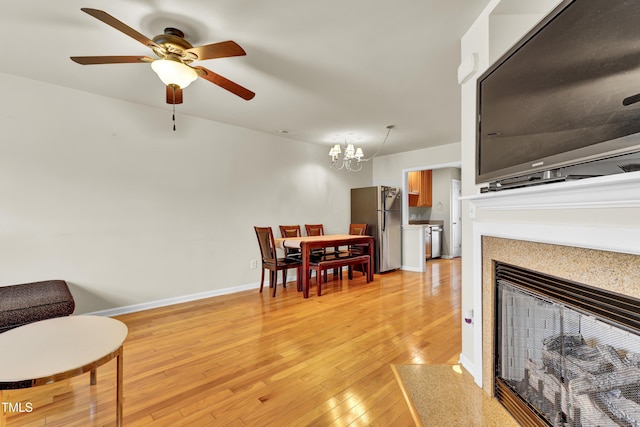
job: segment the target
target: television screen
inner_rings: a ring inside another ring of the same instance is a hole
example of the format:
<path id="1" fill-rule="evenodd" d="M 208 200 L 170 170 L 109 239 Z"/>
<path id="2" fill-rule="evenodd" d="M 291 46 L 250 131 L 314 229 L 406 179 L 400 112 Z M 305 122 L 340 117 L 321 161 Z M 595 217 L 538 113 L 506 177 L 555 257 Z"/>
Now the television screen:
<path id="1" fill-rule="evenodd" d="M 513 178 L 615 155 L 640 150 L 640 37 L 640 0 L 573 0 L 563 2 L 478 79 L 477 168 L 476 182 L 481 183 Z"/>

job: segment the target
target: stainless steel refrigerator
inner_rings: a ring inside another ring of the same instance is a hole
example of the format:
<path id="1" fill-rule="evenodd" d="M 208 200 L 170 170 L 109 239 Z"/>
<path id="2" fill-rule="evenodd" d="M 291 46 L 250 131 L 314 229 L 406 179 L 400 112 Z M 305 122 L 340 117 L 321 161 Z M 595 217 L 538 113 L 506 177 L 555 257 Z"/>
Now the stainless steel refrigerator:
<path id="1" fill-rule="evenodd" d="M 399 188 L 383 186 L 375 186 L 362 188 L 351 189 L 351 223 L 368 224 L 367 233 L 375 238 L 375 273 L 379 273 L 397 269 L 401 267 L 401 200 Z"/>

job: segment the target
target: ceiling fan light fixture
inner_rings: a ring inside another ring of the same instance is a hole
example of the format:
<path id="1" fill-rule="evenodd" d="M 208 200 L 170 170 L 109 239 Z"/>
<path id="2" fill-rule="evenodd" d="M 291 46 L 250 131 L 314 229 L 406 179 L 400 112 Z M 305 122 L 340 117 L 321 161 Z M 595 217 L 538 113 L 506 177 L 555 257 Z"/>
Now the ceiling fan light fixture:
<path id="1" fill-rule="evenodd" d="M 192 82 L 197 79 L 198 75 L 194 69 L 183 63 L 177 60 L 171 59 L 159 59 L 152 62 L 151 66 L 153 70 L 159 77 L 165 85 L 175 85 L 183 89 L 187 87 Z"/>

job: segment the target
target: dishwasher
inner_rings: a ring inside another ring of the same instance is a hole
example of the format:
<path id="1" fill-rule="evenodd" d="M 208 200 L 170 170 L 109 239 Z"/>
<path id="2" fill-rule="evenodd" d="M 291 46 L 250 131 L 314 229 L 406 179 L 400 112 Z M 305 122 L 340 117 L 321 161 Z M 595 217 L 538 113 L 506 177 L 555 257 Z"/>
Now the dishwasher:
<path id="1" fill-rule="evenodd" d="M 426 225 L 425 228 L 425 235 L 426 255 L 426 259 L 437 258 L 441 257 L 442 233 L 443 228 L 439 225 Z"/>

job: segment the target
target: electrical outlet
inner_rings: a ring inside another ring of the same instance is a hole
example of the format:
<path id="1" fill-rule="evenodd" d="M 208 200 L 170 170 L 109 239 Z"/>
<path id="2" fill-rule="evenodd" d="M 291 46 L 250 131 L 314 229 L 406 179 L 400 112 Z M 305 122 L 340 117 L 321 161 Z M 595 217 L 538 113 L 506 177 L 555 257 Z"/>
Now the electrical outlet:
<path id="1" fill-rule="evenodd" d="M 469 218 L 471 219 L 475 219 L 476 217 L 476 207 L 474 203 L 470 202 L 469 205 Z"/>
<path id="2" fill-rule="evenodd" d="M 257 267 L 257 260 L 251 260 L 250 264 L 250 268 L 252 269 L 256 269 Z"/>

